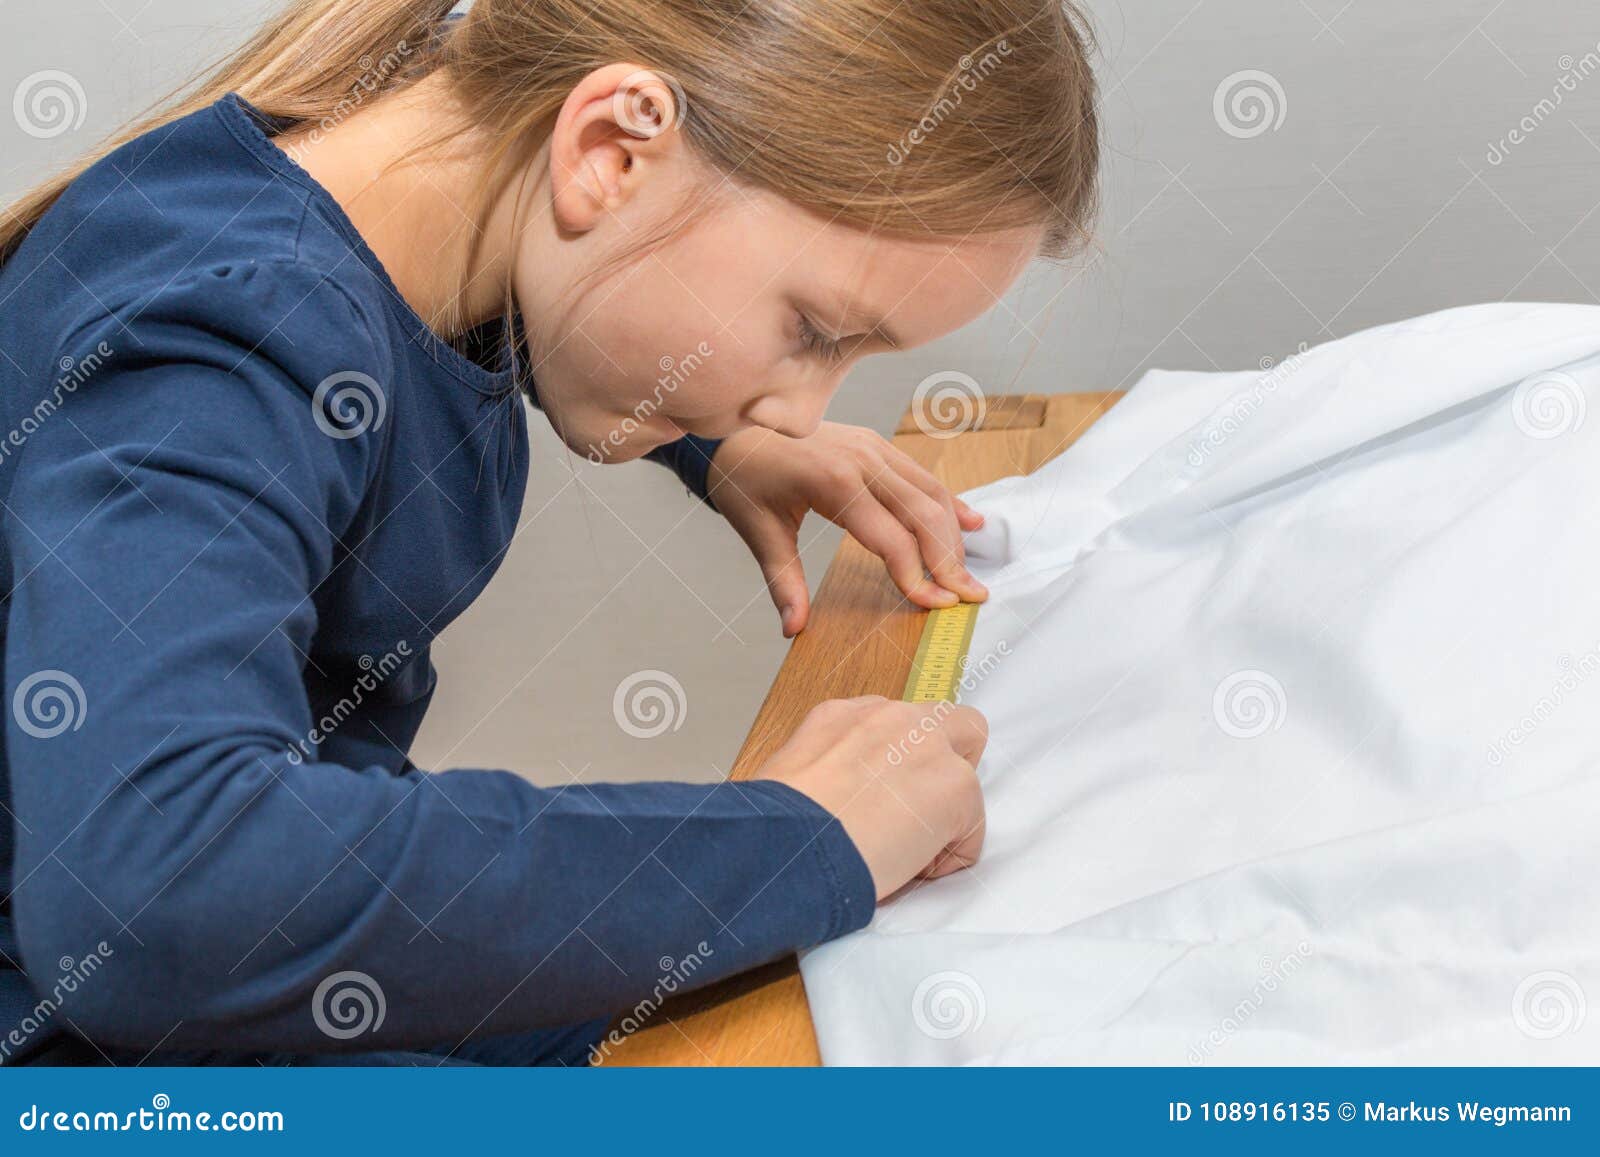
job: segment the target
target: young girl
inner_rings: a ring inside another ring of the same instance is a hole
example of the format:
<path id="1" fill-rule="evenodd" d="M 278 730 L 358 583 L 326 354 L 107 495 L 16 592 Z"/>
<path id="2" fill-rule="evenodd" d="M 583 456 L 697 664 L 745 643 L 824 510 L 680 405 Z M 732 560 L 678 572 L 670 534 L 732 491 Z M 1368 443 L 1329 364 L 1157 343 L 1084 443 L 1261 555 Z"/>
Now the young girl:
<path id="1" fill-rule="evenodd" d="M 889 892 L 972 863 L 982 842 L 982 718 L 961 708 L 894 765 L 886 757 L 923 713 L 876 698 L 822 704 L 753 782 L 707 786 L 659 782 L 549 792 L 501 770 L 420 771 L 406 756 L 435 686 L 428 645 L 483 589 L 513 538 L 527 474 L 526 395 L 572 450 L 606 464 L 651 455 L 725 515 L 758 558 L 789 636 L 808 618 L 795 534 L 808 509 L 833 519 L 881 557 L 908 600 L 927 608 L 986 595 L 964 567 L 960 535 L 982 519 L 878 435 L 821 421 L 827 401 L 857 358 L 930 341 L 986 311 L 1036 255 L 1070 250 L 1089 212 L 1098 150 L 1082 23 L 1057 0 L 483 0 L 455 19 L 452 0 L 299 0 L 177 107 L 130 129 L 97 158 L 26 196 L 0 224 L 0 375 L 7 736 L 0 772 L 0 1022 L 7 1061 L 578 1061 L 612 1014 L 656 990 L 664 964 L 695 954 L 701 984 L 861 927 Z M 658 360 L 691 352 L 696 369 L 662 389 Z"/>

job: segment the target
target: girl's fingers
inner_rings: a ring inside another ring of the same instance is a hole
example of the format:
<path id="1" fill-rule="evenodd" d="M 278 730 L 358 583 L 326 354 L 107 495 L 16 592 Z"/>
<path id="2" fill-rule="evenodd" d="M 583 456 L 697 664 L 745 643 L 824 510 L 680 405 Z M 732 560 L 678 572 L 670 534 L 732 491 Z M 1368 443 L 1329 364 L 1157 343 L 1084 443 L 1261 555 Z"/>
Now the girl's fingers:
<path id="1" fill-rule="evenodd" d="M 945 714 L 939 725 L 940 731 L 955 753 L 976 769 L 989 742 L 989 723 L 985 716 L 974 708 L 967 706 L 956 706 Z"/>
<path id="2" fill-rule="evenodd" d="M 914 483 L 936 498 L 941 493 L 948 493 L 947 488 L 928 470 L 907 453 L 884 439 L 885 457 L 896 469 Z"/>
<path id="3" fill-rule="evenodd" d="M 926 609 L 954 605 L 960 597 L 925 577 L 922 554 L 917 539 L 896 514 L 890 510 L 870 491 L 858 498 L 846 513 L 842 526 L 864 546 L 883 560 L 892 580 L 909 599 Z"/>
<path id="4" fill-rule="evenodd" d="M 798 549 L 797 533 L 793 527 L 780 518 L 770 516 L 757 519 L 746 531 L 747 542 L 759 565 L 773 601 L 779 612 L 784 637 L 791 638 L 804 628 L 809 616 L 809 593 Z"/>
<path id="5" fill-rule="evenodd" d="M 961 499 L 953 494 L 941 481 L 907 454 L 890 444 L 889 459 L 898 471 L 931 497 L 941 502 L 953 505 L 963 530 L 974 530 L 983 524 L 984 517 Z"/>
<path id="6" fill-rule="evenodd" d="M 981 820 L 977 827 L 943 850 L 928 867 L 918 874 L 923 878 L 936 879 L 973 866 L 978 862 L 985 836 L 985 825 Z"/>
<path id="7" fill-rule="evenodd" d="M 985 522 L 984 516 L 954 494 L 930 472 L 907 454 L 890 444 L 889 460 L 898 471 L 920 489 L 934 499 L 952 506 L 959 526 L 964 531 L 972 531 L 980 528 Z"/>
<path id="8" fill-rule="evenodd" d="M 892 468 L 879 473 L 870 484 L 874 494 L 917 539 L 923 564 L 941 588 L 969 601 L 980 601 L 987 597 L 987 590 L 966 568 L 961 526 L 951 496 L 946 492 L 942 503 Z"/>

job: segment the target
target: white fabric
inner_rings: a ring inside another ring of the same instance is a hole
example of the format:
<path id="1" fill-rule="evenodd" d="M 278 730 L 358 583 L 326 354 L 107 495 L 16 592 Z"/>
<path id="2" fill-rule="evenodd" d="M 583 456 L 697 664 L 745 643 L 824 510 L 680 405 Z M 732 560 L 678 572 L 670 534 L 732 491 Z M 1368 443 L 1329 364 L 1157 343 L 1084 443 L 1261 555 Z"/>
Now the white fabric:
<path id="1" fill-rule="evenodd" d="M 969 544 L 993 597 L 979 617 L 965 700 L 988 714 L 993 738 L 980 768 L 990 824 L 982 865 L 895 898 L 866 930 L 806 954 L 802 967 L 826 1063 L 1600 1063 L 1600 893 L 1600 411 L 1600 308 L 1517 304 L 1454 310 L 1357 334 L 1253 373 L 1151 373 L 1071 450 L 1032 476 L 1005 480 L 967 496 L 990 520 Z"/>

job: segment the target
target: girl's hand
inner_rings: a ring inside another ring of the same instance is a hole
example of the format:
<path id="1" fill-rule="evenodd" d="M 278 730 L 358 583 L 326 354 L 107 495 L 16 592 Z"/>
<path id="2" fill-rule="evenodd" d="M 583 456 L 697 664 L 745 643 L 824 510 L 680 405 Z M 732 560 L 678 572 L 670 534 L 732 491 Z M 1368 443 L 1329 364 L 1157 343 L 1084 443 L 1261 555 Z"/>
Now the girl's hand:
<path id="1" fill-rule="evenodd" d="M 970 866 L 978 860 L 985 833 L 984 802 L 975 769 L 987 743 L 987 722 L 975 709 L 948 704 L 906 703 L 871 696 L 823 702 L 811 710 L 787 743 L 776 752 L 756 777 L 780 781 L 810 797 L 839 820 L 868 867 L 880 901 L 915 878 L 936 878 Z"/>
<path id="2" fill-rule="evenodd" d="M 763 429 L 744 430 L 727 438 L 713 457 L 709 478 L 712 501 L 754 553 L 780 616 L 785 637 L 792 637 L 805 627 L 809 614 L 809 594 L 798 550 L 798 531 L 807 512 L 812 510 L 842 527 L 884 561 L 894 582 L 913 603 L 928 609 L 987 598 L 987 589 L 966 569 L 962 532 L 979 528 L 984 519 L 911 458 L 872 430 L 825 422 L 810 438 L 794 439 Z"/>

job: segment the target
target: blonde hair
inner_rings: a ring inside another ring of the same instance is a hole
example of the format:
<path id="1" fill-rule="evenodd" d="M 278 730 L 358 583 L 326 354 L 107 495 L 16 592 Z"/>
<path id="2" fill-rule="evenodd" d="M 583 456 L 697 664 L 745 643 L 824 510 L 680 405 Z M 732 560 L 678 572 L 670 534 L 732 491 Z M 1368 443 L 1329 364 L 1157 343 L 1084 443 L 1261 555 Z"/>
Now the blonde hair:
<path id="1" fill-rule="evenodd" d="M 506 163 L 547 138 L 566 97 L 584 76 L 609 62 L 635 62 L 659 73 L 682 98 L 679 128 L 701 157 L 734 181 L 768 190 L 837 221 L 895 233 L 955 236 L 1043 224 L 1048 254 L 1065 255 L 1085 241 L 1094 201 L 1099 154 L 1095 86 L 1088 60 L 1091 40 L 1082 15 L 1065 0 L 548 0 L 479 0 L 443 34 L 455 0 L 295 0 L 237 53 L 159 110 L 125 127 L 76 164 L 21 197 L 0 225 L 2 262 L 75 178 L 101 157 L 134 138 L 236 92 L 268 115 L 309 123 L 336 123 L 352 106 L 442 68 L 467 111 L 497 144 L 484 172 L 503 173 Z"/>

